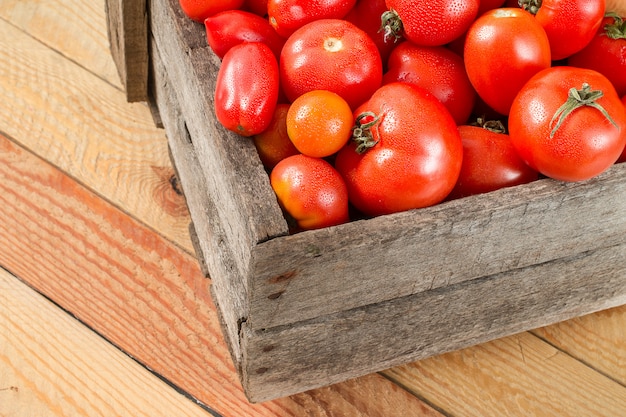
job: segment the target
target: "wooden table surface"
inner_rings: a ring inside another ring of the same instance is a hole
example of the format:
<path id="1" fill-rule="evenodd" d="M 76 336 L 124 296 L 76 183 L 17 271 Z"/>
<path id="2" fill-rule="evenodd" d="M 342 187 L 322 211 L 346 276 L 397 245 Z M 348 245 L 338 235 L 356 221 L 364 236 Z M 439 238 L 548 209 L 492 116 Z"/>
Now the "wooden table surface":
<path id="1" fill-rule="evenodd" d="M 174 178 L 164 132 L 156 126 L 146 103 L 128 103 L 109 51 L 103 0 L 0 0 L 0 272 L 0 416 L 459 416 L 626 416 L 626 305 L 381 372 L 325 388 L 261 404 L 249 404 L 242 392 L 220 331 L 216 314 L 203 286 L 185 297 L 193 302 L 180 308 L 201 309 L 207 334 L 186 333 L 186 324 L 160 316 L 150 305 L 165 301 L 158 296 L 165 291 L 184 291 L 190 288 L 161 288 L 147 283 L 144 288 L 129 288 L 118 276 L 184 275 L 205 283 L 195 259 L 188 231 L 189 217 Z M 151 338 L 152 326 L 167 336 L 174 356 L 184 362 L 186 353 L 180 346 L 200 345 L 211 372 L 197 377 L 206 382 L 199 387 L 172 384 L 163 374 L 176 375 L 177 360 L 159 361 L 160 351 Z M 117 296 L 134 307 L 119 306 L 126 316 L 104 309 L 104 298 Z M 143 331 L 127 332 L 123 341 L 109 335 L 123 334 L 129 322 L 145 323 Z M 119 346 L 133 346 L 132 357 Z M 69 306 L 79 306 L 80 316 L 76 317 Z M 202 392 L 202 402 L 187 393 Z M 106 290 L 90 283 L 108 282 Z M 140 363 L 135 352 L 151 363 Z M 108 323 L 101 328 L 84 323 Z"/>

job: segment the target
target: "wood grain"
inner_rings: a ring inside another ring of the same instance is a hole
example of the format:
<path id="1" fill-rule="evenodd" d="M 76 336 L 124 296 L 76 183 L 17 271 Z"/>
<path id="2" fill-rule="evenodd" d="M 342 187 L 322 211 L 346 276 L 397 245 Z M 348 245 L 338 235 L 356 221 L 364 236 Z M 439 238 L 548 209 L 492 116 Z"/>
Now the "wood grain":
<path id="1" fill-rule="evenodd" d="M 131 102 L 148 100 L 148 29 L 146 0 L 125 1 L 121 0 L 105 0 L 105 9 L 108 22 L 107 26 L 112 55 L 116 65 L 126 92 L 127 100 Z"/>
<path id="2" fill-rule="evenodd" d="M 384 374 L 427 401 L 446 405 L 446 411 L 451 415 L 484 417 L 525 416 L 545 417 L 560 416 L 604 416 L 611 417 L 622 415 L 626 409 L 626 387 L 593 371 L 568 355 L 544 343 L 528 333 L 521 334 L 393 369 Z"/>
<path id="3" fill-rule="evenodd" d="M 0 19 L 0 61 L 4 63 L 0 68 L 0 94 L 9 105 L 0 106 L 0 128 L 4 134 L 17 139 L 24 146 L 41 156 L 113 203 L 189 251 L 193 251 L 188 232 L 189 216 L 183 199 L 170 184 L 174 172 L 169 159 L 164 131 L 156 128 L 148 106 L 143 103 L 127 103 L 123 92 L 89 71 L 71 59 L 62 59 L 62 52 L 52 49 L 6 21 Z M 70 13 L 62 9 L 71 5 L 66 4 L 50 15 L 49 27 L 71 27 L 64 20 Z M 61 31 L 69 46 L 82 36 L 79 32 L 69 35 L 66 29 Z M 22 20 L 28 15 L 17 2 L 15 14 Z M 101 61 L 102 51 L 94 50 L 94 61 Z M 80 43 L 75 43 L 73 47 L 67 46 L 66 51 L 80 50 Z M 22 23 L 25 28 L 35 26 Z M 0 2 L 0 8 L 4 8 L 5 2 Z M 79 25 L 76 30 L 86 29 Z"/>
<path id="4" fill-rule="evenodd" d="M 97 335 L 3 269 L 0 269 L 0 415 L 5 417 L 32 416 L 67 417 L 104 416 L 182 416 L 208 417 L 209 413 L 176 391 L 125 354 Z"/>

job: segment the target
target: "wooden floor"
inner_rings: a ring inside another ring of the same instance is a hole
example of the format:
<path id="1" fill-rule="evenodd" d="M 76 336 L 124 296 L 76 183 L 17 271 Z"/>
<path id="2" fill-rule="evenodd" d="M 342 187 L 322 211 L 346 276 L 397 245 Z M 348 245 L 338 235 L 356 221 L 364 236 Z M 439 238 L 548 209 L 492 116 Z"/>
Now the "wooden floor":
<path id="1" fill-rule="evenodd" d="M 192 249 L 187 227 L 189 220 L 184 201 L 175 187 L 164 132 L 156 127 L 145 103 L 128 104 L 108 48 L 103 0 L 0 0 L 0 299 L 0 417 L 53 416 L 384 416 L 626 416 L 626 306 L 620 307 L 389 370 L 325 388 L 254 406 L 245 400 L 219 329 L 216 313 L 204 287 L 180 296 L 197 317 L 204 317 L 205 335 L 186 331 L 187 324 L 161 316 L 150 305 L 169 302 L 162 294 L 187 291 L 189 287 L 153 288 L 151 278 L 154 274 L 203 280 Z M 188 361 L 190 347 L 203 356 L 209 371 L 198 375 L 179 375 L 176 364 Z M 145 276 L 145 287 L 132 289 L 119 276 Z M 153 334 L 166 335 L 170 349 L 165 357 Z M 124 341 L 108 337 L 129 328 Z M 90 281 L 95 276 L 108 287 L 96 288 Z M 93 329 L 82 323 L 108 323 Z M 136 360 L 118 347 L 130 347 Z M 66 306 L 80 306 L 78 317 Z"/>

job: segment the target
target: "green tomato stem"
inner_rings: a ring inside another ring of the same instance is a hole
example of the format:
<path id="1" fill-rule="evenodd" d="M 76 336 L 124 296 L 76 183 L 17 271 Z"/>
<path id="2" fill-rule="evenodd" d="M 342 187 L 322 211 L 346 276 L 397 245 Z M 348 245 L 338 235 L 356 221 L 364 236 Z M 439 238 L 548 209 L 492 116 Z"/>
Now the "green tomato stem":
<path id="1" fill-rule="evenodd" d="M 542 0 L 518 0 L 518 3 L 521 8 L 525 10 L 534 15 L 538 12 L 542 4 Z"/>
<path id="2" fill-rule="evenodd" d="M 376 138 L 375 140 L 371 128 L 378 128 L 378 124 L 380 120 L 379 116 L 372 112 L 365 112 L 358 115 L 355 121 L 355 126 L 353 127 L 352 140 L 357 143 L 356 151 L 359 155 L 365 152 L 370 148 L 374 146 L 379 142 Z"/>
<path id="3" fill-rule="evenodd" d="M 551 131 L 550 138 L 553 138 L 556 133 L 566 118 L 575 110 L 581 107 L 586 106 L 593 107 L 602 113 L 606 119 L 610 121 L 613 125 L 619 129 L 619 127 L 604 108 L 595 101 L 603 96 L 603 91 L 599 90 L 591 90 L 589 83 L 583 83 L 581 91 L 575 88 L 571 88 L 568 93 L 568 97 L 565 103 L 559 107 L 550 122 L 550 126 L 552 126 L 556 120 L 556 124 Z"/>
<path id="4" fill-rule="evenodd" d="M 613 23 L 608 23 L 604 26 L 604 30 L 603 34 L 612 39 L 626 39 L 626 22 L 615 12 L 607 12 L 604 17 L 609 17 L 614 19 Z"/>
<path id="5" fill-rule="evenodd" d="M 389 39 L 393 38 L 394 42 L 396 42 L 402 38 L 403 25 L 401 20 L 399 16 L 395 10 L 391 9 L 390 10 L 383 12 L 381 16 L 381 26 L 379 30 L 384 32 L 384 40 L 386 43 Z"/>

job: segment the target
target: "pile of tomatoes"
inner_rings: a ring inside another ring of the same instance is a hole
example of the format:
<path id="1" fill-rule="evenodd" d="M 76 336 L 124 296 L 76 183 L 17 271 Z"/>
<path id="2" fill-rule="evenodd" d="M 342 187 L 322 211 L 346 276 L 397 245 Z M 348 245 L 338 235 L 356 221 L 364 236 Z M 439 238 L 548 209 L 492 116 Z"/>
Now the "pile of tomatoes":
<path id="1" fill-rule="evenodd" d="M 188 18 L 204 24 L 208 44 L 222 60 L 214 92 L 215 114 L 222 126 L 254 141 L 282 209 L 299 229 L 312 229 L 341 224 L 357 217 L 370 217 L 434 205 L 443 201 L 525 183 L 544 177 L 565 181 L 583 181 L 598 175 L 617 162 L 626 161 L 626 5 L 612 0 L 339 0 L 308 2 L 298 0 L 178 0 Z"/>

